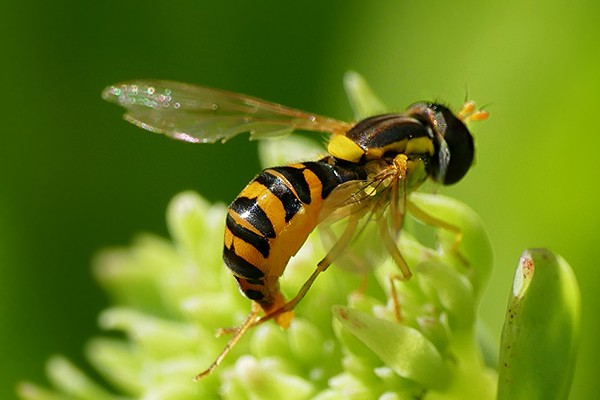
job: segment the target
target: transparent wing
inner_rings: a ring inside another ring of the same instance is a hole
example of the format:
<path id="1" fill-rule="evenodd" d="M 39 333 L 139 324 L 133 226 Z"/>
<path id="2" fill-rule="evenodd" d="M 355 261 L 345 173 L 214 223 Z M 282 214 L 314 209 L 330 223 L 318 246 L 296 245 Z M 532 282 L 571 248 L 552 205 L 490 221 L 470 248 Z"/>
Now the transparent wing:
<path id="1" fill-rule="evenodd" d="M 163 134 L 178 140 L 197 143 L 212 143 L 218 141 L 224 141 L 241 133 L 249 132 L 252 139 L 261 139 L 267 137 L 282 136 L 294 130 L 304 130 L 339 134 L 343 134 L 351 128 L 352 124 L 301 111 L 240 94 L 183 83 L 157 80 L 138 80 L 111 85 L 102 92 L 103 99 L 121 106 L 126 109 L 124 119 L 144 129 Z"/>
<path id="2" fill-rule="evenodd" d="M 319 214 L 319 222 L 326 224 L 334 222 L 353 214 L 369 214 L 369 219 L 376 219 L 382 217 L 386 212 L 391 201 L 400 201 L 399 195 L 394 197 L 392 192 L 404 190 L 404 186 L 398 187 L 392 186 L 390 183 L 393 177 L 397 177 L 401 183 L 405 181 L 397 174 L 395 168 L 386 168 L 384 167 L 370 178 L 362 180 L 354 180 L 346 182 L 336 187 L 325 200 Z"/>
<path id="3" fill-rule="evenodd" d="M 375 197 L 370 195 L 370 188 L 373 182 L 366 180 L 357 180 L 344 183 L 335 188 L 325 200 L 319 215 L 319 222 L 323 225 L 329 225 L 351 215 L 365 213 L 371 210 L 375 201 Z"/>
<path id="4" fill-rule="evenodd" d="M 320 215 L 319 231 L 324 246 L 328 251 L 326 258 L 333 262 L 338 262 L 347 270 L 363 273 L 369 271 L 372 265 L 378 265 L 382 259 L 387 253 L 383 244 L 379 239 L 378 222 L 381 218 L 387 219 L 389 214 L 389 187 L 384 187 L 384 181 L 377 180 L 350 181 L 339 186 L 328 196 L 323 205 Z M 336 253 L 334 249 L 341 244 L 343 250 Z"/>

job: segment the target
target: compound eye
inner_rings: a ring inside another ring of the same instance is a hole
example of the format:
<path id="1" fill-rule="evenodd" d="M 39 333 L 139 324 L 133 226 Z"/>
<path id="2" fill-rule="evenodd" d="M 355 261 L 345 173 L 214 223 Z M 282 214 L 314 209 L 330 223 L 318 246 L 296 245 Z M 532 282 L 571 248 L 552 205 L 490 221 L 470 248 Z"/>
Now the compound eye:
<path id="1" fill-rule="evenodd" d="M 449 157 L 445 173 L 443 175 L 443 183 L 447 185 L 455 183 L 462 179 L 471 166 L 474 158 L 474 143 L 472 135 L 462 121 L 455 116 L 451 111 L 447 110 L 441 112 L 442 116 L 445 121 L 445 130 L 440 130 L 447 145 Z"/>
<path id="2" fill-rule="evenodd" d="M 434 180 L 446 185 L 454 184 L 464 177 L 473 162 L 474 156 L 474 145 L 472 136 L 463 122 L 445 106 L 438 103 L 428 102 L 420 102 L 412 105 L 408 111 L 409 115 L 419 120 L 424 124 L 433 127 L 435 132 L 433 139 L 436 144 L 438 158 L 432 160 L 431 169 L 431 175 Z"/>

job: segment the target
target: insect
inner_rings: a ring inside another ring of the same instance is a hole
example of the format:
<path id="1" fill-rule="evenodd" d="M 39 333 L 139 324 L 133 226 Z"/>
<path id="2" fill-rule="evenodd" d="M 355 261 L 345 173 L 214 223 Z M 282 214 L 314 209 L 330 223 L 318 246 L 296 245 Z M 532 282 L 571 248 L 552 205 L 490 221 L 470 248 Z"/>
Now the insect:
<path id="1" fill-rule="evenodd" d="M 403 113 L 376 115 L 353 124 L 297 110 L 249 96 L 210 88 L 169 81 L 138 80 L 116 84 L 105 89 L 101 97 L 126 108 L 125 119 L 141 128 L 191 143 L 211 143 L 226 140 L 246 131 L 255 139 L 279 136 L 298 130 L 330 134 L 326 156 L 317 160 L 264 169 L 244 188 L 228 209 L 224 239 L 223 259 L 237 281 L 241 292 L 252 301 L 252 310 L 240 327 L 220 330 L 233 335 L 223 351 L 208 369 L 198 375 L 198 379 L 212 372 L 248 329 L 271 319 L 285 329 L 293 318 L 293 309 L 307 292 L 319 274 L 327 269 L 349 245 L 364 218 L 373 219 L 378 225 L 380 239 L 400 270 L 402 279 L 409 279 L 412 273 L 395 243 L 402 228 L 406 207 L 416 215 L 424 215 L 435 225 L 452 229 L 448 224 L 427 216 L 407 199 L 407 195 L 418 187 L 428 178 L 445 185 L 456 183 L 466 174 L 474 158 L 474 139 L 466 126 L 466 121 L 486 119 L 487 112 L 476 109 L 474 102 L 467 102 L 457 114 L 442 104 L 424 102 L 413 104 Z M 348 220 L 343 230 L 334 240 L 334 244 L 292 300 L 286 300 L 280 290 L 278 281 L 291 257 L 295 255 L 318 224 L 324 226 L 342 219 Z"/>

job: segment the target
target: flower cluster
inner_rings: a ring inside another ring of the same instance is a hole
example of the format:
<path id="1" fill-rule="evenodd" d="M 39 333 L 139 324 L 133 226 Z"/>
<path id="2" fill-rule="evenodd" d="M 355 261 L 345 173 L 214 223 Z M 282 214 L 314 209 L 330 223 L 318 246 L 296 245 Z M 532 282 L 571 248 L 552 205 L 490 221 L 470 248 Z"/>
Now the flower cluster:
<path id="1" fill-rule="evenodd" d="M 177 399 L 208 398 L 251 399 L 284 397 L 288 399 L 381 398 L 412 398 L 435 393 L 456 392 L 459 399 L 464 388 L 482 394 L 493 392 L 493 374 L 484 366 L 475 335 L 475 309 L 491 259 L 485 235 L 470 211 L 453 200 L 439 196 L 419 195 L 413 198 L 424 207 L 437 207 L 438 214 L 444 209 L 462 221 L 475 220 L 475 226 L 464 227 L 460 250 L 469 262 L 466 266 L 454 254 L 452 234 L 435 249 L 425 248 L 406 234 L 400 246 L 413 268 L 414 278 L 407 282 L 395 282 L 388 278 L 397 273 L 395 265 L 385 260 L 364 276 L 334 266 L 322 275 L 297 309 L 297 316 L 288 330 L 283 332 L 275 323 L 262 324 L 244 337 L 215 373 L 195 383 L 191 378 L 212 362 L 228 339 L 213 337 L 217 328 L 238 325 L 251 308 L 249 301 L 237 293 L 235 282 L 221 262 L 222 234 L 226 207 L 208 203 L 196 193 L 186 192 L 175 197 L 168 209 L 168 223 L 173 241 L 148 235 L 140 236 L 130 248 L 103 251 L 97 258 L 95 268 L 98 279 L 113 299 L 114 306 L 101 314 L 99 321 L 103 329 L 123 332 L 123 338 L 94 338 L 87 347 L 88 359 L 105 381 L 104 385 L 94 383 L 67 360 L 57 357 L 48 362 L 48 373 L 57 391 L 47 391 L 32 384 L 22 384 L 19 395 L 26 399 L 97 399 L 108 398 Z M 297 256 L 293 258 L 282 280 L 282 290 L 292 295 L 310 273 L 323 253 L 317 235 L 312 235 Z M 366 240 L 354 250 L 368 252 Z"/>
<path id="2" fill-rule="evenodd" d="M 100 384 L 62 356 L 48 361 L 47 372 L 54 389 L 46 389 L 32 383 L 22 383 L 17 391 L 24 400 L 121 399 L 297 399 L 426 399 L 493 399 L 500 381 L 499 399 L 531 398 L 532 393 L 545 393 L 534 398 L 564 398 L 568 395 L 579 331 L 579 294 L 573 273 L 563 260 L 542 249 L 526 253 L 517 272 L 501 346 L 500 376 L 496 370 L 497 350 L 491 350 L 478 335 L 477 308 L 492 268 L 491 246 L 479 218 L 465 205 L 446 196 L 412 193 L 409 200 L 425 213 L 458 229 L 453 232 L 436 228 L 435 240 L 422 234 L 417 223 L 408 217 L 398 245 L 414 275 L 409 281 L 398 281 L 398 267 L 380 251 L 376 233 L 367 225 L 348 253 L 320 276 L 296 309 L 296 318 L 285 332 L 271 321 L 250 330 L 213 373 L 194 383 L 191 378 L 210 365 L 227 343 L 227 337 L 214 337 L 218 328 L 238 326 L 250 310 L 250 301 L 239 294 L 234 280 L 221 259 L 226 206 L 210 204 L 196 193 L 186 192 L 174 197 L 166 213 L 171 239 L 142 234 L 130 247 L 103 251 L 95 261 L 96 276 L 115 304 L 100 315 L 100 326 L 113 334 L 91 340 L 86 349 L 87 358 L 102 380 Z M 289 298 L 295 294 L 324 255 L 318 232 L 314 232 L 288 266 L 280 282 L 282 291 Z M 264 165 L 279 165 L 289 161 L 288 157 L 302 159 L 290 149 L 299 149 L 304 155 L 315 151 L 304 139 L 291 137 L 261 144 L 261 157 Z M 382 107 L 359 76 L 349 75 L 346 85 L 358 115 L 372 113 Z M 528 376 L 536 370 L 535 388 Z M 550 309 L 546 306 L 550 297 L 554 300 Z M 546 336 L 539 339 L 540 328 Z"/>

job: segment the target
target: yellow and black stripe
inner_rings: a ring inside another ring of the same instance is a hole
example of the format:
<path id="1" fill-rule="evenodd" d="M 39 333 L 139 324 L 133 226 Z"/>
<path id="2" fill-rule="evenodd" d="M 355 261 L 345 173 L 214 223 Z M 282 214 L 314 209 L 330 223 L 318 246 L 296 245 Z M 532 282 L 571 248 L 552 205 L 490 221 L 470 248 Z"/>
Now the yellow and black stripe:
<path id="1" fill-rule="evenodd" d="M 420 160 L 426 165 L 427 175 L 434 180 L 447 185 L 455 183 L 465 175 L 474 160 L 474 147 L 473 138 L 463 121 L 443 105 L 435 103 L 416 103 L 404 114 L 385 114 L 367 118 L 359 122 L 344 135 L 333 135 L 328 145 L 328 152 L 337 159 L 357 164 L 364 164 L 370 161 L 391 159 L 400 154 L 405 155 L 408 160 Z"/>
<path id="2" fill-rule="evenodd" d="M 240 288 L 244 295 L 260 304 L 266 313 L 282 305 L 284 301 L 278 286 L 278 279 L 282 274 L 289 260 L 300 248 L 319 221 L 319 215 L 323 202 L 337 186 L 345 182 L 364 178 L 359 169 L 344 168 L 336 165 L 331 156 L 318 161 L 301 163 L 264 170 L 250 183 L 230 205 L 226 221 L 225 238 L 223 257 L 226 264 L 235 276 Z"/>
<path id="3" fill-rule="evenodd" d="M 411 156 L 422 157 L 432 157 L 435 151 L 434 144 L 434 134 L 431 127 L 412 117 L 400 114 L 385 114 L 368 118 L 359 122 L 343 136 L 339 135 L 333 136 L 328 146 L 328 151 L 340 159 L 355 163 L 363 163 L 372 160 L 391 158 L 399 154 L 404 154 L 411 158 Z"/>

